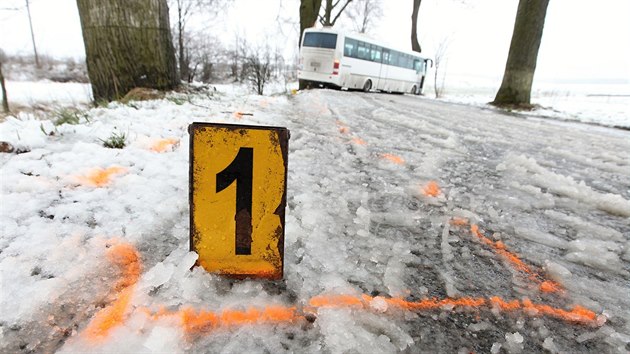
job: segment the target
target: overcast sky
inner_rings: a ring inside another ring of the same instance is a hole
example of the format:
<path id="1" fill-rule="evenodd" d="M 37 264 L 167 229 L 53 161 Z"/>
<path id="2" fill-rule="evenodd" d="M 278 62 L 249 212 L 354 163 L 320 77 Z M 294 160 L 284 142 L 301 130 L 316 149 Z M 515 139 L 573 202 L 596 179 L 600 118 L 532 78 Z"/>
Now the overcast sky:
<path id="1" fill-rule="evenodd" d="M 552 0 L 549 5 L 535 80 L 552 81 L 599 80 L 624 80 L 630 84 L 630 0 Z M 431 57 L 436 46 L 445 40 L 448 44 L 448 73 L 455 75 L 469 75 L 493 78 L 502 77 L 516 12 L 518 0 L 424 0 L 421 5 L 419 23 L 419 37 L 425 55 Z M 232 43 L 236 33 L 247 38 L 252 44 L 266 39 L 285 49 L 285 53 L 290 53 L 296 45 L 296 26 L 284 25 L 282 35 L 278 34 L 278 20 L 297 21 L 298 0 L 235 0 L 227 15 L 208 21 L 200 18 L 191 26 L 206 30 Z M 84 57 L 81 30 L 75 0 L 30 0 L 38 52 L 57 57 Z M 0 0 L 0 48 L 11 54 L 32 52 L 29 27 L 23 0 Z M 410 17 L 412 0 L 383 0 L 384 16 L 370 33 L 374 36 L 401 49 L 410 49 Z M 346 20 L 341 26 L 350 27 Z"/>

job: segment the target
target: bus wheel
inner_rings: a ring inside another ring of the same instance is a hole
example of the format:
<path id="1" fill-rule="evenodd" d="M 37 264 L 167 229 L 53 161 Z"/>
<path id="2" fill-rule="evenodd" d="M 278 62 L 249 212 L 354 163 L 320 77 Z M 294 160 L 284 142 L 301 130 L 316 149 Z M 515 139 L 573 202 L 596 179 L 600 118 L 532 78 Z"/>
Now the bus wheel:
<path id="1" fill-rule="evenodd" d="M 369 92 L 371 88 L 372 85 L 371 80 L 368 79 L 365 83 L 363 87 L 363 91 L 365 92 Z"/>
<path id="2" fill-rule="evenodd" d="M 311 85 L 309 81 L 300 79 L 299 78 L 298 83 L 299 84 L 298 89 L 301 90 L 310 89 L 311 87 Z"/>
<path id="3" fill-rule="evenodd" d="M 416 90 L 417 90 L 416 86 L 415 85 L 411 88 L 410 93 L 413 94 L 417 94 Z"/>

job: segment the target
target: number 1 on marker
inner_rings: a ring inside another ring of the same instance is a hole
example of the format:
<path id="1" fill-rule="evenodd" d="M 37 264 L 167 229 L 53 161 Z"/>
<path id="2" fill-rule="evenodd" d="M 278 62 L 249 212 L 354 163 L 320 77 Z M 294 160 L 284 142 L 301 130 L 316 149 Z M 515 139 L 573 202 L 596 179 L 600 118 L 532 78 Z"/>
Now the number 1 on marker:
<path id="1" fill-rule="evenodd" d="M 236 188 L 235 239 L 235 255 L 251 255 L 252 231 L 252 195 L 253 173 L 253 148 L 247 147 L 241 147 L 238 153 L 232 162 L 223 170 L 216 175 L 216 192 L 219 193 L 236 181 Z"/>

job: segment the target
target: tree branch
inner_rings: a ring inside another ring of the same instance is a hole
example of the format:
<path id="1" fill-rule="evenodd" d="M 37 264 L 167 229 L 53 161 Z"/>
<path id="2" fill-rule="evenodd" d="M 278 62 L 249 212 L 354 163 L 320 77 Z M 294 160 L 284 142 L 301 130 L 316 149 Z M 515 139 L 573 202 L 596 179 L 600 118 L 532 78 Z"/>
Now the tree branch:
<path id="1" fill-rule="evenodd" d="M 344 5 L 339 11 L 338 13 L 333 20 L 332 22 L 331 20 L 331 25 L 334 26 L 334 25 L 341 14 L 345 9 L 352 1 L 353 0 L 347 0 L 347 1 Z"/>

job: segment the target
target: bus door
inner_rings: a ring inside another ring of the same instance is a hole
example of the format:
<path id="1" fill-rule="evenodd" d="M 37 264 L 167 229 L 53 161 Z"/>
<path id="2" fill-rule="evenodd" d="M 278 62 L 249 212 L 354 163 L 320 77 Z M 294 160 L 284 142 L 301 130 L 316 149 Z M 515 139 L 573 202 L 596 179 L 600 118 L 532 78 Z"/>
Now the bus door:
<path id="1" fill-rule="evenodd" d="M 387 82 L 390 54 L 390 50 L 388 49 L 383 48 L 382 52 L 381 65 L 378 83 L 376 88 L 381 90 L 385 90 L 386 85 L 387 87 Z"/>

